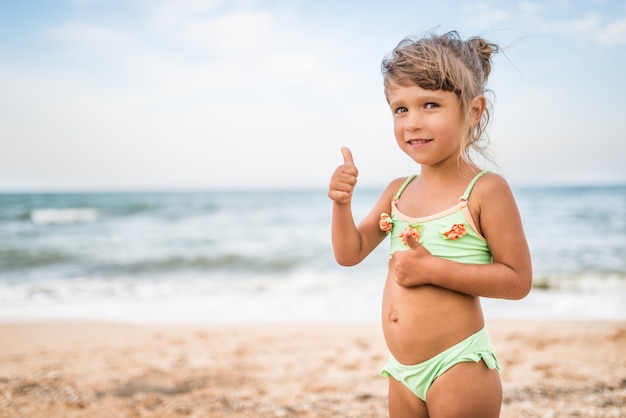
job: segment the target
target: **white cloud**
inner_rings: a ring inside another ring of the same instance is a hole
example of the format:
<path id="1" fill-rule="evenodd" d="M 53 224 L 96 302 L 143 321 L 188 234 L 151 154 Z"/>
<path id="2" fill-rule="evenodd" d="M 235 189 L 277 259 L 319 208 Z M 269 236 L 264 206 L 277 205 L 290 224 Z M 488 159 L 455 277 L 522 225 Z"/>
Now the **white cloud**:
<path id="1" fill-rule="evenodd" d="M 159 25 L 164 27 L 171 26 L 176 26 L 178 22 L 196 18 L 203 15 L 215 13 L 225 1 L 219 0 L 162 0 L 160 1 L 151 1 L 150 6 L 147 10 L 151 20 Z"/>
<path id="2" fill-rule="evenodd" d="M 563 35 L 577 37 L 585 40 L 590 39 L 604 45 L 611 46 L 626 45 L 626 17 L 614 19 L 594 13 L 590 13 L 585 16 L 564 21 L 543 21 L 538 25 L 545 33 L 558 33 Z"/>
<path id="3" fill-rule="evenodd" d="M 541 3 L 532 1 L 520 1 L 518 5 L 518 8 L 524 13 L 528 14 L 535 15 L 543 11 L 546 7 L 545 3 Z"/>
<path id="4" fill-rule="evenodd" d="M 579 38 L 584 40 L 591 39 L 605 45 L 619 45 L 626 44 L 626 8 L 615 10 L 610 10 L 607 1 L 598 1 L 587 11 L 569 2 L 561 1 L 540 3 L 526 0 L 519 2 L 517 7 L 525 17 L 525 21 L 529 26 L 547 34 L 556 33 L 566 36 Z M 562 18 L 554 18 L 557 16 L 566 16 Z"/>
<path id="5" fill-rule="evenodd" d="M 267 13 L 258 11 L 243 11 L 239 12 L 233 12 L 200 18 L 191 18 L 178 21 L 173 25 L 166 28 L 174 37 L 199 50 L 244 53 L 259 53 L 258 49 L 265 46 L 271 33 L 272 22 L 270 17 Z"/>
<path id="6" fill-rule="evenodd" d="M 507 10 L 495 8 L 493 5 L 484 3 L 473 3 L 464 5 L 468 13 L 469 19 L 471 26 L 483 29 L 487 27 L 491 27 L 499 25 L 510 20 L 510 12 Z"/>
<path id="7" fill-rule="evenodd" d="M 539 26 L 547 33 L 559 33 L 570 36 L 587 35 L 595 31 L 601 21 L 600 17 L 596 13 L 591 13 L 583 17 L 564 21 L 547 21 L 541 22 Z"/>
<path id="8" fill-rule="evenodd" d="M 597 33 L 596 38 L 600 43 L 607 45 L 626 45 L 626 17 L 614 21 L 607 24 L 602 27 Z"/>

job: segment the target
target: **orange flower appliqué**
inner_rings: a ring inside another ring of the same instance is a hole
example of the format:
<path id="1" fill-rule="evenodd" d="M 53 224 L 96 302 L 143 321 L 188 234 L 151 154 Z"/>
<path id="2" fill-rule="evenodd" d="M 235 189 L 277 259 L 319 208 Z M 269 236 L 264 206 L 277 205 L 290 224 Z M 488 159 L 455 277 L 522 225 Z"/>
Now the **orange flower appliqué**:
<path id="1" fill-rule="evenodd" d="M 421 238 L 419 231 L 413 227 L 409 226 L 410 227 L 406 227 L 403 231 L 399 233 L 399 237 L 401 238 L 404 245 L 408 246 L 408 237 L 411 236 L 415 239 L 416 242 L 420 242 L 420 238 Z"/>
<path id="2" fill-rule="evenodd" d="M 465 225 L 466 224 L 460 223 L 456 224 L 454 224 L 446 231 L 442 232 L 442 235 L 448 239 L 452 240 L 456 240 L 460 238 L 466 234 L 467 232 Z"/>
<path id="3" fill-rule="evenodd" d="M 381 230 L 388 234 L 390 233 L 393 227 L 393 222 L 390 216 L 386 213 L 381 213 L 379 222 L 379 226 Z"/>

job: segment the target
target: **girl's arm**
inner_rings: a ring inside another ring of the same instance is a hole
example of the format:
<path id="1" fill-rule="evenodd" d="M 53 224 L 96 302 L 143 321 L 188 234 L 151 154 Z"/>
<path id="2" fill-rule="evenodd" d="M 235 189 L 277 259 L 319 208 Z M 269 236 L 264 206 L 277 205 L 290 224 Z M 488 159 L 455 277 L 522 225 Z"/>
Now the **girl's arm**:
<path id="1" fill-rule="evenodd" d="M 398 285 L 409 287 L 430 284 L 470 295 L 508 299 L 521 299 L 529 293 L 532 283 L 532 270 L 530 253 L 523 229 L 520 215 L 512 193 L 507 183 L 502 177 L 492 174 L 477 183 L 472 194 L 472 202 L 478 204 L 479 214 L 479 222 L 482 234 L 487 240 L 494 263 L 484 265 L 464 264 L 432 256 L 425 248 L 414 241 L 410 242 L 411 250 L 393 253 Z"/>
<path id="2" fill-rule="evenodd" d="M 328 195 L 333 202 L 331 232 L 333 252 L 336 260 L 340 265 L 351 266 L 358 264 L 384 239 L 385 235 L 378 226 L 378 220 L 381 212 L 389 212 L 391 197 L 391 184 L 383 193 L 370 213 L 357 226 L 354 221 L 352 213 L 351 201 L 358 174 L 350 150 L 346 148 L 341 148 L 345 163 L 336 169 L 331 178 Z"/>

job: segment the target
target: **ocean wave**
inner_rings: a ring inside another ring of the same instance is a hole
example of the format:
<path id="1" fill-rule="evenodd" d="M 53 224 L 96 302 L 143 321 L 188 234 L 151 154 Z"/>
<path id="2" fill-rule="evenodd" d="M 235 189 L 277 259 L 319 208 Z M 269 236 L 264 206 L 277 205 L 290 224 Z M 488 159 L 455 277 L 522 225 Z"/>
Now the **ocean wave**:
<path id="1" fill-rule="evenodd" d="M 75 263 L 79 261 L 76 256 L 64 251 L 56 249 L 30 249 L 12 248 L 0 248 L 0 273 L 4 273 L 14 271 L 32 270 L 38 268 L 48 268 L 55 265 L 70 263 Z"/>
<path id="2" fill-rule="evenodd" d="M 234 273 L 249 272 L 283 273 L 291 271 L 303 261 L 296 258 L 283 257 L 267 258 L 258 258 L 237 254 L 224 254 L 222 255 L 206 255 L 190 256 L 172 255 L 162 258 L 154 258 L 135 260 L 131 260 L 124 262 L 110 262 L 98 265 L 91 265 L 92 273 L 116 276 L 121 275 L 143 276 L 148 275 L 161 275 L 174 273 L 197 272 L 208 274 L 217 271 Z"/>
<path id="3" fill-rule="evenodd" d="M 33 209 L 30 214 L 30 218 L 33 223 L 41 225 L 62 224 L 66 224 L 92 222 L 98 220 L 99 213 L 96 208 L 86 207 L 88 208 L 51 208 Z"/>
<path id="4" fill-rule="evenodd" d="M 139 193 L 135 194 L 130 194 L 94 195 L 94 201 L 98 203 L 98 207 L 102 206 L 106 211 L 108 215 L 117 218 L 121 218 L 139 216 L 146 216 L 160 218 L 179 218 L 201 214 L 205 215 L 214 212 L 219 209 L 218 204 L 208 196 L 201 193 Z"/>
<path id="5" fill-rule="evenodd" d="M 626 273 L 599 273 L 595 273 L 560 275 L 541 275 L 533 279 L 533 289 L 541 290 L 558 291 L 588 292 L 601 291 L 626 291 Z"/>

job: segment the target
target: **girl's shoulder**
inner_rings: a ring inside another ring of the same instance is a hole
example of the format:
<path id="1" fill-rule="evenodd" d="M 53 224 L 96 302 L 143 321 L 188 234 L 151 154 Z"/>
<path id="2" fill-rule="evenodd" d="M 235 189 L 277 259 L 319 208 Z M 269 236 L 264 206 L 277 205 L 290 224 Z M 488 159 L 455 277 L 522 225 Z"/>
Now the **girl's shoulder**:
<path id="1" fill-rule="evenodd" d="M 397 189 L 403 186 L 409 179 L 413 179 L 417 177 L 417 175 L 409 175 L 411 176 L 399 177 L 395 179 L 390 182 L 388 188 L 395 188 Z"/>
<path id="2" fill-rule="evenodd" d="M 389 195 L 393 198 L 405 187 L 406 187 L 409 182 L 417 176 L 412 174 L 411 176 L 401 177 L 395 179 L 391 181 L 385 189 L 385 193 Z"/>
<path id="3" fill-rule="evenodd" d="M 410 177 L 403 177 L 397 178 L 393 180 L 388 184 L 380 195 L 377 202 L 376 206 L 375 211 L 389 212 L 391 209 L 391 202 L 396 199 L 396 196 L 400 193 L 403 186 Z"/>
<path id="4" fill-rule="evenodd" d="M 500 174 L 493 172 L 489 171 L 482 175 L 478 181 L 476 182 L 475 189 L 484 189 L 492 191 L 496 191 L 502 189 L 510 189 L 509 184 L 505 177 Z"/>
<path id="5" fill-rule="evenodd" d="M 471 197 L 473 201 L 486 201 L 512 198 L 512 192 L 509 184 L 505 177 L 500 174 L 492 172 L 488 172 L 482 176 L 475 184 L 471 193 Z"/>

